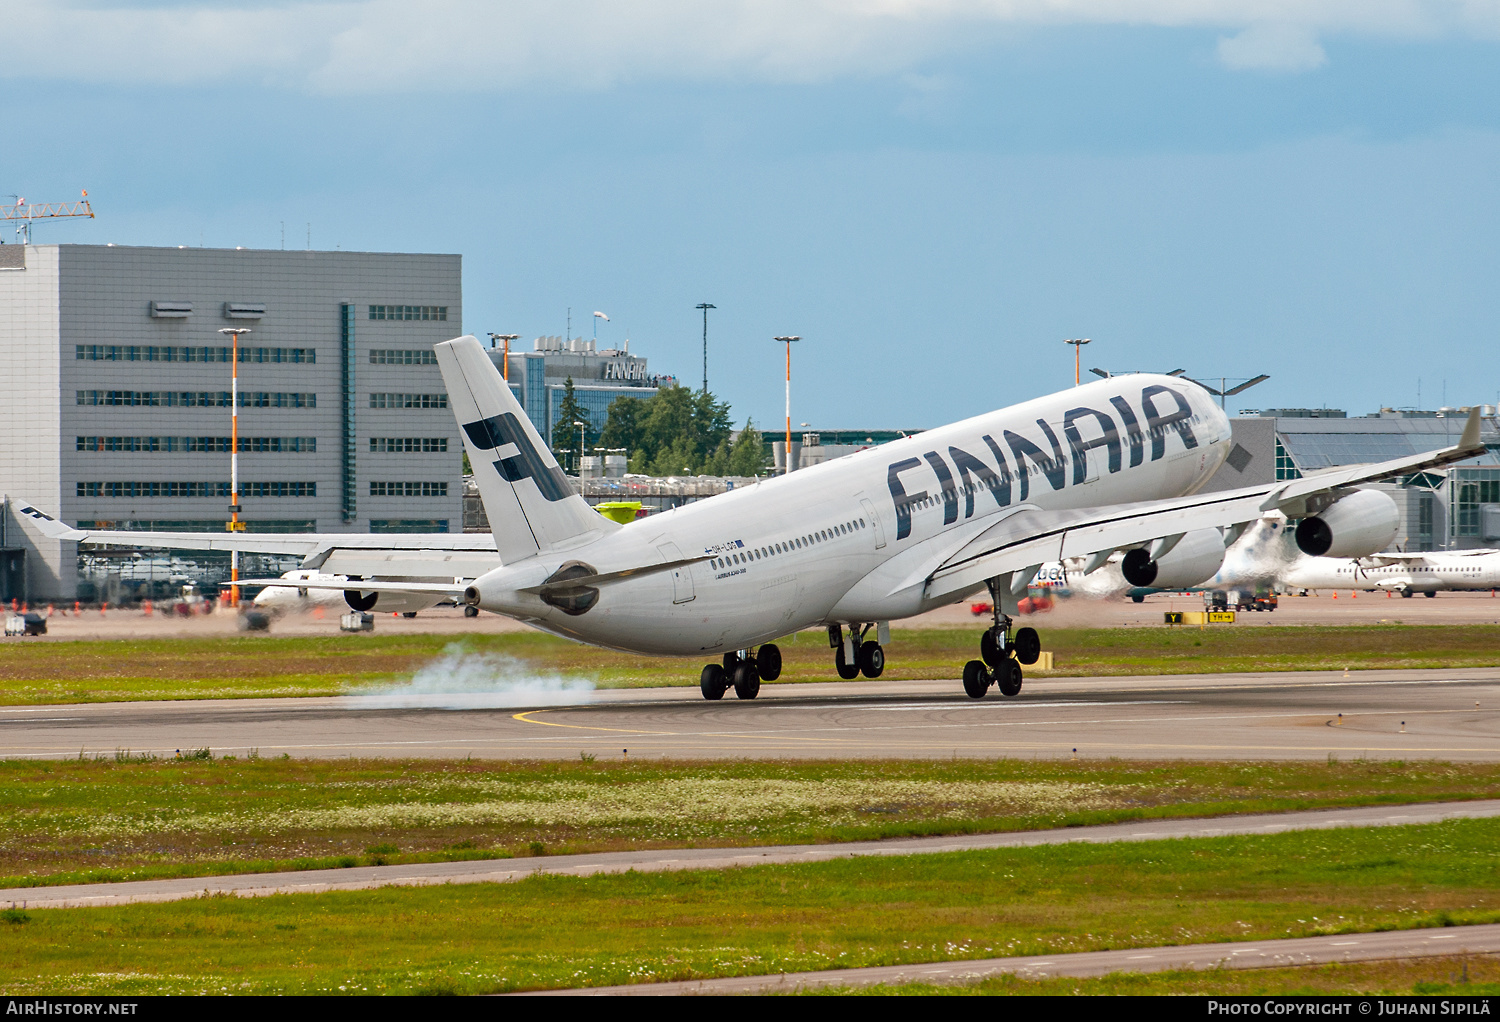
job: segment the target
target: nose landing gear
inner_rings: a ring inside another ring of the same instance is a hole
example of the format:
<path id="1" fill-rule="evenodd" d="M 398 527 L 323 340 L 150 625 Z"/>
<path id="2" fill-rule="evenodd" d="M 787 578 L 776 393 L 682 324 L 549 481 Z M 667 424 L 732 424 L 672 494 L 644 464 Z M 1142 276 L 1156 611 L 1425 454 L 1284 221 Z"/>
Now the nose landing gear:
<path id="1" fill-rule="evenodd" d="M 867 678 L 873 679 L 881 677 L 885 664 L 885 656 L 882 645 L 877 640 L 866 640 L 865 635 L 876 626 L 873 622 L 856 625 L 850 624 L 847 637 L 842 625 L 828 625 L 829 644 L 835 649 L 835 666 L 839 677 L 844 680 L 852 680 L 862 674 Z"/>

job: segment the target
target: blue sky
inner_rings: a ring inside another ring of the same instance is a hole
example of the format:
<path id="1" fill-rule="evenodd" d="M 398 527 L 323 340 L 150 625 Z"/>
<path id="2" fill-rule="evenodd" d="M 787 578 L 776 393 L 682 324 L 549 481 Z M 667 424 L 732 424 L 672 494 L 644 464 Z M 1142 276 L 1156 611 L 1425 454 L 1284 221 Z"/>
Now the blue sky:
<path id="1" fill-rule="evenodd" d="M 708 5 L 687 0 L 393 3 L 0 3 L 7 24 L 26 26 L 31 45 L 0 57 L 7 141 L 0 149 L 0 192 L 53 201 L 89 188 L 99 220 L 37 229 L 37 240 L 270 247 L 303 247 L 310 221 L 313 247 L 463 253 L 466 331 L 561 334 L 570 305 L 575 333 L 588 334 L 593 309 L 611 314 L 600 340 L 631 339 L 655 368 L 698 381 L 701 302 L 710 301 L 710 387 L 763 426 L 781 421 L 781 332 L 805 336 L 794 354 L 794 421 L 829 427 L 931 426 L 1068 385 L 1073 371 L 1064 337 L 1091 336 L 1084 365 L 1270 379 L 1229 407 L 1330 405 L 1360 412 L 1421 403 L 1497 401 L 1500 340 L 1500 4 L 1401 0 L 1203 3 L 1193 0 L 752 0 Z"/>

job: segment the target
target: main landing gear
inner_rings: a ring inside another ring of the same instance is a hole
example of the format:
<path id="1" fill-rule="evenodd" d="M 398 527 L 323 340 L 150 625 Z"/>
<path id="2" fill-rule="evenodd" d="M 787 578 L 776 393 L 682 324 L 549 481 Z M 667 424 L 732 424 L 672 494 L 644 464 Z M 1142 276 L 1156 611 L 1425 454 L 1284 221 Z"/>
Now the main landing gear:
<path id="1" fill-rule="evenodd" d="M 870 679 L 880 678 L 885 665 L 885 654 L 879 641 L 864 639 L 874 624 L 849 625 L 849 633 L 846 638 L 842 625 L 828 625 L 829 646 L 835 649 L 835 665 L 839 677 L 844 680 L 852 680 L 861 674 Z M 852 651 L 853 662 L 849 659 Z"/>
<path id="2" fill-rule="evenodd" d="M 1024 627 L 1011 633 L 1012 619 L 1001 610 L 1001 600 L 996 583 L 991 583 L 993 624 L 980 637 L 980 660 L 968 661 L 963 670 L 963 687 L 969 698 L 982 699 L 993 683 L 1005 697 L 1014 697 L 1020 693 L 1023 683 L 1022 666 L 1036 663 L 1040 655 L 1040 639 L 1034 628 Z"/>
<path id="3" fill-rule="evenodd" d="M 743 700 L 754 699 L 758 694 L 762 681 L 775 681 L 781 673 L 782 659 L 778 646 L 769 643 L 761 646 L 757 651 L 743 650 L 724 654 L 722 664 L 707 664 L 700 674 L 700 689 L 705 700 L 720 700 L 732 686 L 738 698 Z"/>

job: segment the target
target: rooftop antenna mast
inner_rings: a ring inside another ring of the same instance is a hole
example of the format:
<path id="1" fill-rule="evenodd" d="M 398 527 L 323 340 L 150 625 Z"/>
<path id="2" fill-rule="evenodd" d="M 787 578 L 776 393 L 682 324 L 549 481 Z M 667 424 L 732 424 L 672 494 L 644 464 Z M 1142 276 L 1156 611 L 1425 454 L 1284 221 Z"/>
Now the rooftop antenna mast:
<path id="1" fill-rule="evenodd" d="M 35 220 L 49 218 L 94 218 L 87 191 L 83 190 L 81 199 L 74 202 L 28 204 L 23 196 L 12 196 L 16 201 L 11 205 L 0 205 L 0 219 L 17 222 L 16 233 L 18 244 L 27 245 L 32 243 L 31 227 Z"/>

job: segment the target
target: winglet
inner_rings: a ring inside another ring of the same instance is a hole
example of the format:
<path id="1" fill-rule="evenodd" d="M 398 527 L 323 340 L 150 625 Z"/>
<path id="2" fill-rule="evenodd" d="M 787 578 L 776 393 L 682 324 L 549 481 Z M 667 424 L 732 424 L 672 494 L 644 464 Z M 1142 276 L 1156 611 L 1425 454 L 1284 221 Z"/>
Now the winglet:
<path id="1" fill-rule="evenodd" d="M 1476 405 L 1470 409 L 1469 415 L 1463 432 L 1458 442 L 1457 447 L 1462 450 L 1471 450 L 1481 448 L 1480 437 L 1480 407 Z"/>
<path id="2" fill-rule="evenodd" d="M 23 503 L 14 508 L 17 514 L 26 516 L 35 522 L 37 528 L 48 538 L 67 540 L 81 540 L 88 534 L 75 529 L 41 511 L 30 504 Z"/>

